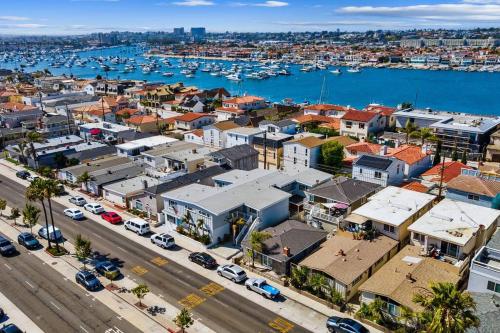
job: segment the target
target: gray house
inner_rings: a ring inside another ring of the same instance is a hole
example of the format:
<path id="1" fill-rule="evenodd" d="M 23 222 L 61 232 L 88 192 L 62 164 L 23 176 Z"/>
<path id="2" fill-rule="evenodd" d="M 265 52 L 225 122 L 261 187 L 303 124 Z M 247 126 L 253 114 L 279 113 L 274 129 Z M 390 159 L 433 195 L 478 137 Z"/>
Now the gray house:
<path id="1" fill-rule="evenodd" d="M 144 165 L 140 165 L 130 162 L 129 163 L 116 166 L 97 171 L 90 173 L 91 179 L 87 184 L 87 191 L 96 196 L 101 196 L 103 186 L 119 181 L 135 177 L 141 174 L 145 171 Z"/>
<path id="2" fill-rule="evenodd" d="M 247 144 L 243 144 L 220 150 L 209 154 L 212 160 L 221 165 L 226 165 L 233 169 L 248 170 L 258 169 L 258 151 L 251 146 Z"/>

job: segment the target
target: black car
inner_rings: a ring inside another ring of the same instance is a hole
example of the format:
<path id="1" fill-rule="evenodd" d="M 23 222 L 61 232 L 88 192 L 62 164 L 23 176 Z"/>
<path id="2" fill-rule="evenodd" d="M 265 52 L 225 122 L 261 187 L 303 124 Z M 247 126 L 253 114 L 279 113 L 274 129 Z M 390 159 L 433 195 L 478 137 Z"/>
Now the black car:
<path id="1" fill-rule="evenodd" d="M 82 270 L 78 272 L 77 271 L 75 278 L 77 283 L 78 283 L 85 287 L 87 290 L 92 291 L 98 290 L 101 286 L 101 283 L 93 273 L 87 270 Z"/>
<path id="2" fill-rule="evenodd" d="M 29 176 L 30 176 L 30 173 L 29 172 L 24 170 L 21 170 L 16 172 L 16 175 L 18 178 L 25 179 Z"/>
<path id="3" fill-rule="evenodd" d="M 327 319 L 326 326 L 329 332 L 342 333 L 369 333 L 369 330 L 355 320 L 348 318 L 343 318 L 336 316 L 332 316 Z"/>
<path id="4" fill-rule="evenodd" d="M 7 239 L 2 236 L 0 236 L 0 254 L 4 256 L 11 255 L 12 255 L 18 252 L 17 251 L 13 244 Z"/>
<path id="5" fill-rule="evenodd" d="M 22 232 L 22 233 L 18 235 L 18 243 L 28 249 L 36 249 L 40 247 L 40 243 L 39 242 L 31 233 L 26 232 Z"/>
<path id="6" fill-rule="evenodd" d="M 4 310 L 1 308 L 0 309 L 0 321 L 4 318 L 5 314 Z"/>
<path id="7" fill-rule="evenodd" d="M 211 256 L 208 254 L 204 252 L 194 252 L 189 255 L 189 260 L 202 266 L 206 268 L 213 268 L 217 267 L 217 263 L 215 259 Z"/>
<path id="8" fill-rule="evenodd" d="M 0 333 L 23 333 L 16 325 L 12 324 L 7 324 L 9 325 L 5 325 L 1 328 L 0 329 Z"/>

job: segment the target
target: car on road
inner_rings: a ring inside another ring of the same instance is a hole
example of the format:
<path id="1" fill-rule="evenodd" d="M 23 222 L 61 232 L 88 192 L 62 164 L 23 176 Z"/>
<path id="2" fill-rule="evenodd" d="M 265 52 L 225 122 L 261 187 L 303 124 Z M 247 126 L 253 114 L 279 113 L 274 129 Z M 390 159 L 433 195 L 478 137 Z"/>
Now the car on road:
<path id="1" fill-rule="evenodd" d="M 156 233 L 158 234 L 154 234 L 150 237 L 151 243 L 155 244 L 165 249 L 173 247 L 175 244 L 174 238 L 173 237 L 166 233 Z"/>
<path id="2" fill-rule="evenodd" d="M 30 182 L 34 182 L 33 181 L 40 178 L 39 176 L 33 175 L 30 174 L 30 175 L 26 177 L 26 180 Z"/>
<path id="3" fill-rule="evenodd" d="M 274 299 L 280 295 L 280 291 L 276 288 L 268 284 L 266 280 L 261 278 L 250 278 L 246 280 L 245 285 L 248 290 L 252 290 L 261 295 L 269 299 Z"/>
<path id="4" fill-rule="evenodd" d="M 134 218 L 129 220 L 124 223 L 124 226 L 126 230 L 130 230 L 137 233 L 138 235 L 142 235 L 146 234 L 150 232 L 150 224 L 146 221 L 139 218 Z"/>
<path id="5" fill-rule="evenodd" d="M 0 327 L 0 333 L 23 333 L 16 325 L 11 323 L 11 324 L 4 325 L 1 329 Z"/>
<path id="6" fill-rule="evenodd" d="M 63 211 L 65 215 L 73 219 L 74 220 L 81 220 L 85 218 L 84 214 L 83 213 L 80 209 L 76 208 L 68 208 Z"/>
<path id="7" fill-rule="evenodd" d="M 219 275 L 231 280 L 232 281 L 236 283 L 238 283 L 246 280 L 247 278 L 246 272 L 239 266 L 234 264 L 225 264 L 227 265 L 222 265 L 217 268 L 217 272 Z"/>
<path id="8" fill-rule="evenodd" d="M 101 275 L 111 280 L 113 280 L 117 278 L 121 273 L 120 271 L 112 262 L 108 261 L 101 261 L 103 262 L 98 262 L 95 266 L 95 270 Z"/>
<path id="9" fill-rule="evenodd" d="M 16 177 L 23 179 L 28 179 L 26 178 L 30 176 L 30 175 L 29 171 L 21 170 L 16 172 Z"/>
<path id="10" fill-rule="evenodd" d="M 28 249 L 35 249 L 39 248 L 41 244 L 40 243 L 33 235 L 33 234 L 27 232 L 23 232 L 19 234 L 17 239 L 19 244 L 23 246 Z"/>
<path id="11" fill-rule="evenodd" d="M 352 319 L 348 318 L 343 318 L 336 316 L 332 316 L 327 319 L 326 326 L 329 332 L 336 333 L 369 333 L 369 330 L 358 322 Z"/>
<path id="12" fill-rule="evenodd" d="M 121 216 L 116 213 L 117 212 L 105 212 L 101 214 L 101 217 L 106 221 L 112 224 L 117 224 L 122 222 L 123 221 Z"/>
<path id="13" fill-rule="evenodd" d="M 84 205 L 84 209 L 95 214 L 100 214 L 106 211 L 104 209 L 100 204 L 96 203 L 88 203 Z"/>
<path id="14" fill-rule="evenodd" d="M 80 196 L 73 196 L 69 198 L 69 202 L 70 202 L 78 206 L 83 206 L 87 203 L 86 199 Z"/>
<path id="15" fill-rule="evenodd" d="M 47 228 L 48 227 L 43 227 L 39 229 L 38 234 L 40 237 L 47 240 L 50 236 L 50 240 L 53 241 L 59 242 L 63 240 L 63 236 L 59 228 L 50 226 Z"/>
<path id="16" fill-rule="evenodd" d="M 217 267 L 217 263 L 215 259 L 207 253 L 203 252 L 192 252 L 189 256 L 189 260 L 202 266 L 205 268 L 209 269 Z"/>
<path id="17" fill-rule="evenodd" d="M 17 251 L 11 241 L 4 237 L 0 235 L 0 254 L 3 256 L 13 255 L 18 252 Z"/>
<path id="18" fill-rule="evenodd" d="M 87 270 L 80 270 L 80 271 L 76 273 L 75 278 L 77 283 L 80 284 L 87 289 L 87 290 L 92 291 L 98 290 L 101 286 L 101 284 L 97 277 L 91 272 Z"/>

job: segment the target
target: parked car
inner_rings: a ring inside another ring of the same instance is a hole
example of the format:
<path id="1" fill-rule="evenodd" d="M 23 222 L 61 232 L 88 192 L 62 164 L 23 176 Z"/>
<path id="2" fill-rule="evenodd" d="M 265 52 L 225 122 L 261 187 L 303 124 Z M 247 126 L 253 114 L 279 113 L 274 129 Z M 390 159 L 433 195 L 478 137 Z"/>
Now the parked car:
<path id="1" fill-rule="evenodd" d="M 17 177 L 23 179 L 28 179 L 26 178 L 30 176 L 30 173 L 29 172 L 24 170 L 19 170 L 21 171 L 17 171 L 16 174 Z"/>
<path id="2" fill-rule="evenodd" d="M 4 318 L 5 314 L 4 310 L 1 308 L 0 309 L 0 320 L 2 320 Z"/>
<path id="3" fill-rule="evenodd" d="M 0 333 L 23 333 L 16 325 L 11 323 L 11 324 L 4 325 L 1 329 L 0 327 Z"/>
<path id="4" fill-rule="evenodd" d="M 47 227 L 43 227 L 39 229 L 38 234 L 41 237 L 47 240 L 50 234 L 50 240 L 58 242 L 63 240 L 63 236 L 59 228 L 55 227 L 49 226 L 47 230 Z"/>
<path id="5" fill-rule="evenodd" d="M 64 214 L 74 220 L 81 220 L 85 218 L 84 214 L 83 213 L 80 209 L 76 208 L 68 208 L 64 210 Z"/>
<path id="6" fill-rule="evenodd" d="M 150 226 L 148 222 L 143 220 L 139 218 L 134 218 L 129 220 L 124 223 L 124 226 L 126 230 L 130 230 L 137 233 L 139 235 L 143 235 L 150 232 Z"/>
<path id="7" fill-rule="evenodd" d="M 13 254 L 17 253 L 17 251 L 11 241 L 4 237 L 0 235 L 0 254 L 3 256 L 13 255 Z"/>
<path id="8" fill-rule="evenodd" d="M 95 265 L 95 269 L 98 273 L 107 278 L 111 280 L 113 280 L 117 278 L 121 273 L 120 271 L 112 262 L 108 261 L 102 261 L 104 262 L 100 262 Z"/>
<path id="9" fill-rule="evenodd" d="M 69 198 L 69 202 L 70 202 L 78 206 L 84 206 L 87 202 L 84 197 L 78 196 L 73 196 Z"/>
<path id="10" fill-rule="evenodd" d="M 40 244 L 38 240 L 30 233 L 26 232 L 21 232 L 23 233 L 19 234 L 17 239 L 19 244 L 27 248 L 28 249 L 36 249 L 40 247 Z"/>
<path id="11" fill-rule="evenodd" d="M 232 281 L 236 283 L 242 282 L 243 281 L 247 279 L 247 276 L 245 272 L 240 266 L 233 264 L 225 264 L 227 265 L 222 265 L 217 268 L 217 272 L 219 275 L 231 280 Z"/>
<path id="12" fill-rule="evenodd" d="M 103 207 L 100 204 L 96 203 L 88 203 L 84 205 L 84 209 L 93 213 L 94 214 L 100 214 L 104 212 L 105 211 Z"/>
<path id="13" fill-rule="evenodd" d="M 76 282 L 86 288 L 87 290 L 92 291 L 98 290 L 101 286 L 101 283 L 93 273 L 87 270 L 82 270 L 78 272 L 77 272 L 75 276 Z"/>
<path id="14" fill-rule="evenodd" d="M 122 220 L 121 216 L 114 212 L 105 212 L 101 214 L 101 217 L 106 221 L 112 224 L 117 224 L 122 222 Z"/>
<path id="15" fill-rule="evenodd" d="M 192 252 L 189 256 L 189 260 L 202 266 L 209 269 L 217 266 L 217 263 L 215 259 L 207 253 L 203 252 Z"/>
<path id="16" fill-rule="evenodd" d="M 327 319 L 326 326 L 329 332 L 342 333 L 369 333 L 369 330 L 355 320 L 348 318 L 343 318 L 336 316 L 332 316 Z"/>
<path id="17" fill-rule="evenodd" d="M 56 192 L 56 196 L 62 196 L 68 194 L 65 189 L 64 185 L 62 184 L 58 184 L 57 187 Z"/>
<path id="18" fill-rule="evenodd" d="M 280 295 L 280 291 L 276 288 L 268 284 L 266 280 L 261 278 L 250 278 L 246 280 L 245 285 L 248 290 L 252 290 L 265 297 L 269 299 L 274 299 Z"/>
<path id="19" fill-rule="evenodd" d="M 40 178 L 39 176 L 33 175 L 32 176 L 31 174 L 27 176 L 26 179 L 27 181 L 32 182 L 35 180 Z"/>
<path id="20" fill-rule="evenodd" d="M 166 233 L 157 233 L 159 234 L 155 234 L 150 237 L 152 243 L 166 249 L 174 246 L 175 242 L 173 237 Z"/>

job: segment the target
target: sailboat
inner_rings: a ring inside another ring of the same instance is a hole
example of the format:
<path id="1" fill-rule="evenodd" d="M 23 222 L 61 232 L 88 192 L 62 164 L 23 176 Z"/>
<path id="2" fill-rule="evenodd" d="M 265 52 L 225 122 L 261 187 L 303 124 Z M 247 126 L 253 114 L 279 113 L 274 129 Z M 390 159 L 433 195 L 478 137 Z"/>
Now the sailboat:
<path id="1" fill-rule="evenodd" d="M 341 71 L 339 68 L 335 69 L 329 72 L 335 75 L 339 75 L 343 73 Z"/>

